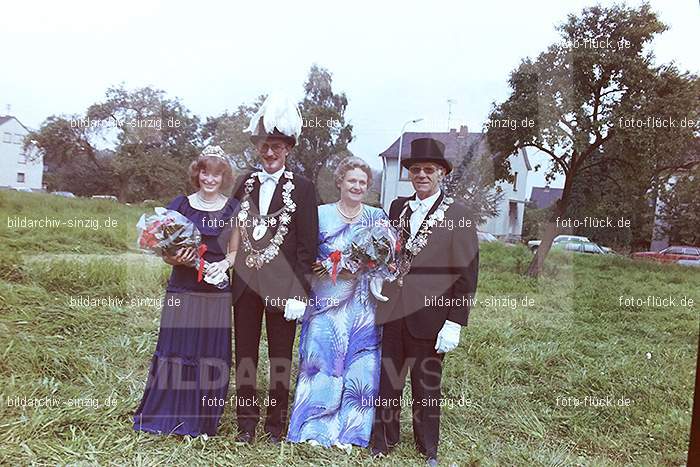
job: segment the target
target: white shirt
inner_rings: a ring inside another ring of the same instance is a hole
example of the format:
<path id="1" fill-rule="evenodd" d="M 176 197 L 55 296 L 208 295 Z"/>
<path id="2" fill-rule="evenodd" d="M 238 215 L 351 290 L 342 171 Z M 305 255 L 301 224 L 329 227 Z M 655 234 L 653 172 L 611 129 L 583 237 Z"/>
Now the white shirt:
<path id="1" fill-rule="evenodd" d="M 259 180 L 264 180 L 260 186 L 259 197 L 259 204 L 258 202 L 259 210 L 261 215 L 267 215 L 272 198 L 276 188 L 276 185 L 286 169 L 283 167 L 276 172 L 269 174 L 263 171 L 257 173 Z"/>
<path id="2" fill-rule="evenodd" d="M 436 193 L 422 200 L 421 200 L 416 196 L 415 200 L 409 200 L 409 206 L 413 212 L 412 213 L 410 219 L 411 238 L 413 238 L 417 233 L 422 223 L 430 210 L 441 194 L 441 190 L 438 190 Z"/>

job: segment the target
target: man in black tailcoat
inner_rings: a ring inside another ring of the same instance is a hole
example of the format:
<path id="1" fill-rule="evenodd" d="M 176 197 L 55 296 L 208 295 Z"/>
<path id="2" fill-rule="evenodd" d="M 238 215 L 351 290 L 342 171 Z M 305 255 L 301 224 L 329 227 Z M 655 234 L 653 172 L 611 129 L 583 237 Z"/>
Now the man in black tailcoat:
<path id="1" fill-rule="evenodd" d="M 287 99 L 270 96 L 254 117 L 248 130 L 252 133 L 251 140 L 255 144 L 263 170 L 242 175 L 233 196 L 242 203 L 236 222 L 240 235 L 234 267 L 232 290 L 233 297 L 236 380 L 236 411 L 238 426 L 237 442 L 253 442 L 262 404 L 268 406 L 264 430 L 273 444 L 279 443 L 284 435 L 287 417 L 293 346 L 297 319 L 303 316 L 310 291 L 309 281 L 318 246 L 318 220 L 316 190 L 311 181 L 286 169 L 285 162 L 301 131 L 301 118 L 296 104 Z M 270 379 L 268 398 L 262 397 L 256 391 L 258 356 L 263 316 L 265 321 L 267 335 Z"/>
<path id="2" fill-rule="evenodd" d="M 444 156 L 444 144 L 430 137 L 412 140 L 410 156 L 401 163 L 408 171 L 415 193 L 409 197 L 400 197 L 392 202 L 389 214 L 392 223 L 400 231 L 399 278 L 386 286 L 384 292 L 389 299 L 378 307 L 377 323 L 383 323 L 382 350 L 382 365 L 378 398 L 375 402 L 375 417 L 371 440 L 374 456 L 386 455 L 399 441 L 401 404 L 412 406 L 414 438 L 417 448 L 427 459 L 429 465 L 437 464 L 440 414 L 442 366 L 444 355 L 458 345 L 461 327 L 466 326 L 477 285 L 479 256 L 476 228 L 463 201 L 447 196 L 440 188 L 440 181 L 453 169 Z M 401 400 L 406 376 L 411 371 L 412 404 Z"/>

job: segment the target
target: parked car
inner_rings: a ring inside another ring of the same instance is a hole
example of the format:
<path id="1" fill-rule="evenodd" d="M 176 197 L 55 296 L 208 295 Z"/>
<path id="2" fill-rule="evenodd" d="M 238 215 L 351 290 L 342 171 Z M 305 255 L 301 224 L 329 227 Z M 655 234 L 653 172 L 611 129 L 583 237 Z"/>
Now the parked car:
<path id="1" fill-rule="evenodd" d="M 700 248 L 689 246 L 670 246 L 665 249 L 658 251 L 637 252 L 632 254 L 632 258 L 637 259 L 643 259 L 652 260 L 665 263 L 676 262 L 680 260 L 700 260 Z"/>
<path id="2" fill-rule="evenodd" d="M 31 188 L 27 187 L 13 187 L 13 190 L 20 192 L 24 192 L 31 193 L 34 191 Z"/>
<path id="3" fill-rule="evenodd" d="M 477 231 L 477 235 L 479 243 L 487 243 L 498 242 L 498 239 L 493 235 L 487 232 Z"/>
<path id="4" fill-rule="evenodd" d="M 566 235 L 559 235 L 553 239 L 552 246 L 556 245 L 560 243 L 575 242 L 591 242 L 588 238 L 584 236 Z M 538 248 L 541 243 L 541 240 L 530 240 L 527 244 L 530 249 L 534 251 Z"/>
<path id="5" fill-rule="evenodd" d="M 618 252 L 609 247 L 601 245 L 599 245 L 604 252 L 609 255 L 615 255 L 622 256 L 621 253 Z"/>
<path id="6" fill-rule="evenodd" d="M 699 267 L 700 267 L 700 259 L 692 260 L 686 259 L 682 259 L 677 261 L 677 264 L 684 266 Z"/>
<path id="7" fill-rule="evenodd" d="M 107 200 L 118 201 L 118 199 L 116 196 L 110 195 L 94 195 L 90 197 L 93 199 L 100 199 Z"/>
<path id="8" fill-rule="evenodd" d="M 552 246 L 553 249 L 562 249 L 576 253 L 598 254 L 605 255 L 606 253 L 598 244 L 591 242 L 585 242 L 572 241 L 568 242 L 560 242 Z"/>
<path id="9" fill-rule="evenodd" d="M 76 196 L 74 193 L 66 191 L 55 191 L 50 193 L 53 195 L 69 198 L 75 198 Z"/>

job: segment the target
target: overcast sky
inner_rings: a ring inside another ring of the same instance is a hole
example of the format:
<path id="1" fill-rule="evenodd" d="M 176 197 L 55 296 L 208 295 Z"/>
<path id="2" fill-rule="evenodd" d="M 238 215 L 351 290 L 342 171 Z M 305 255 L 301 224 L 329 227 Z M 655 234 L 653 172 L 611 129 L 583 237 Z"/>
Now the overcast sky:
<path id="1" fill-rule="evenodd" d="M 373 1 L 336 4 L 326 1 L 304 2 L 191 2 L 124 0 L 119 2 L 23 0 L 5 3 L 0 16 L 3 67 L 0 73 L 0 114 L 11 113 L 28 126 L 36 129 L 51 114 L 83 113 L 90 104 L 100 101 L 108 87 L 124 82 L 128 89 L 148 85 L 165 90 L 172 97 L 178 97 L 194 113 L 203 119 L 252 101 L 256 96 L 279 88 L 301 99 L 302 85 L 313 62 L 332 71 L 335 90 L 345 92 L 349 100 L 347 116 L 355 131 L 351 151 L 380 168 L 378 154 L 389 146 L 406 120 L 423 117 L 425 122 L 407 127 L 408 131 L 446 131 L 449 99 L 453 99 L 451 127 L 466 123 L 472 132 L 482 128 L 493 101 L 500 102 L 508 96 L 507 76 L 525 56 L 534 57 L 558 38 L 553 25 L 594 2 L 586 1 L 388 2 Z M 670 29 L 654 42 L 657 62 L 676 61 L 681 69 L 699 73 L 700 18 L 697 0 L 655 0 L 651 5 Z M 544 184 L 542 173 L 530 175 L 529 186 Z"/>

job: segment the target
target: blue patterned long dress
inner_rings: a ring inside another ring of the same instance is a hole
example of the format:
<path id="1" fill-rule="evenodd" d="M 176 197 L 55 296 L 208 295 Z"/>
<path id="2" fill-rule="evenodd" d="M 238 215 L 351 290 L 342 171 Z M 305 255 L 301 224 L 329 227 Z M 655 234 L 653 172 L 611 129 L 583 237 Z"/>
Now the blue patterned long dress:
<path id="1" fill-rule="evenodd" d="M 380 366 L 380 351 L 381 327 L 375 325 L 376 301 L 369 291 L 369 276 L 365 273 L 351 279 L 338 277 L 335 286 L 327 275 L 324 279 L 315 279 L 312 284 L 313 294 L 301 326 L 299 371 L 287 440 L 293 442 L 315 440 L 325 447 L 340 443 L 366 447 L 369 441 L 374 413 L 373 403 L 378 393 Z M 326 259 L 333 251 L 346 249 L 360 230 L 387 216 L 381 209 L 365 206 L 359 220 L 351 225 L 343 222 L 334 204 L 319 205 L 319 227 L 320 241 L 318 260 Z"/>

